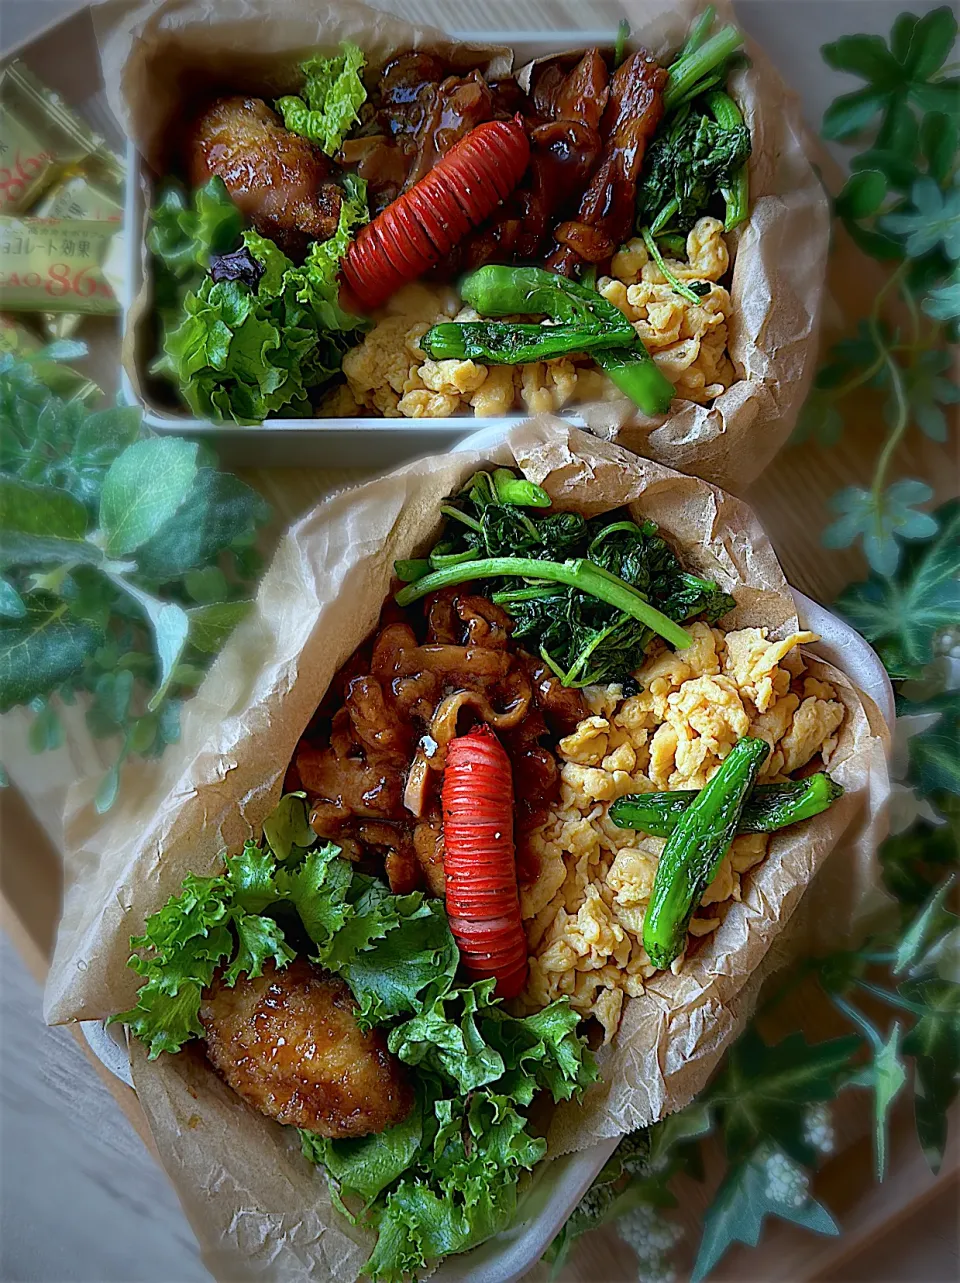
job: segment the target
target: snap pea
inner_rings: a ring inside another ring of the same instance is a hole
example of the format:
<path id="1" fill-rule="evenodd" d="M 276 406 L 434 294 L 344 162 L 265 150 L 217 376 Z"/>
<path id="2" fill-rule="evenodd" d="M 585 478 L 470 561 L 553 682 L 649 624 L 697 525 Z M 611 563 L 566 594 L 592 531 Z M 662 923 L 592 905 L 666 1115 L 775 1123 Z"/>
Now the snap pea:
<path id="1" fill-rule="evenodd" d="M 706 889 L 715 876 L 735 836 L 745 801 L 769 752 L 769 747 L 763 739 L 745 737 L 734 746 L 715 774 L 680 818 L 660 857 L 650 901 L 643 921 L 643 943 L 652 965 L 666 969 L 684 949 L 690 920 Z"/>
<path id="2" fill-rule="evenodd" d="M 826 773 L 821 772 L 802 780 L 756 786 L 746 800 L 737 828 L 737 834 L 769 833 L 810 818 L 824 811 L 843 794 L 843 788 Z M 699 790 L 677 790 L 625 796 L 611 804 L 610 817 L 617 826 L 661 837 L 670 837 L 682 817 L 699 795 Z"/>

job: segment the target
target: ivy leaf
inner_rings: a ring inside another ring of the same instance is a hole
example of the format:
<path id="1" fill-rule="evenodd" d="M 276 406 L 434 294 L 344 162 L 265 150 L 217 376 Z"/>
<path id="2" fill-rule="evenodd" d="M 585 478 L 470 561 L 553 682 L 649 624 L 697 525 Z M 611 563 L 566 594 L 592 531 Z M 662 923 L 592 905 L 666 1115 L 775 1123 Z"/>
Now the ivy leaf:
<path id="1" fill-rule="evenodd" d="M 910 774 L 922 794 L 928 797 L 941 790 L 954 794 L 960 793 L 960 691 L 948 691 L 921 705 L 903 704 L 901 710 L 904 714 L 939 712 L 941 717 L 926 730 L 911 737 L 909 743 Z"/>
<path id="2" fill-rule="evenodd" d="M 174 438 L 150 438 L 135 442 L 114 459 L 104 479 L 100 502 L 100 523 L 105 535 L 107 552 L 114 556 L 131 553 L 152 538 L 180 508 L 192 486 L 197 470 L 197 444 Z"/>
<path id="3" fill-rule="evenodd" d="M 935 1173 L 939 1170 L 947 1138 L 947 1111 L 957 1096 L 960 1085 L 960 986 L 937 978 L 908 982 L 900 987 L 900 993 L 910 1001 L 921 1004 L 928 1010 L 904 1039 L 903 1051 L 914 1058 L 916 1069 L 914 1092 L 917 1131 L 930 1167 Z"/>
<path id="4" fill-rule="evenodd" d="M 906 253 L 913 258 L 918 258 L 933 251 L 941 244 L 949 257 L 955 260 L 960 259 L 960 188 L 954 187 L 944 192 L 930 175 L 917 178 L 911 190 L 911 198 L 914 208 L 885 215 L 880 221 L 881 230 L 905 238 Z"/>
<path id="5" fill-rule="evenodd" d="M 891 970 L 896 977 L 905 973 L 915 976 L 929 970 L 929 960 L 930 950 L 943 936 L 957 925 L 958 918 L 943 907 L 947 896 L 954 885 L 955 877 L 951 876 L 937 890 L 900 940 Z"/>
<path id="6" fill-rule="evenodd" d="M 843 417 L 829 393 L 815 388 L 804 403 L 796 428 L 791 438 L 791 444 L 799 444 L 811 439 L 816 440 L 821 446 L 830 447 L 836 444 L 842 436 L 844 425 Z"/>
<path id="7" fill-rule="evenodd" d="M 842 515 L 822 532 L 821 541 L 828 549 L 849 547 L 858 538 L 862 538 L 864 551 L 871 568 L 881 575 L 893 576 L 902 555 L 899 540 L 913 540 L 928 539 L 936 533 L 937 523 L 930 514 L 917 512 L 914 505 L 929 501 L 933 494 L 931 487 L 918 480 L 905 479 L 894 483 L 878 496 L 859 487 L 846 487 L 831 498 L 830 507 Z"/>
<path id="8" fill-rule="evenodd" d="M 734 1242 L 742 1242 L 754 1248 L 758 1243 L 766 1216 L 775 1216 L 824 1235 L 837 1235 L 840 1231 L 829 1212 L 807 1192 L 804 1175 L 779 1148 L 763 1146 L 732 1166 L 704 1218 L 703 1234 L 690 1283 L 700 1283 L 713 1269 Z"/>
<path id="9" fill-rule="evenodd" d="M 802 1105 L 832 1099 L 849 1071 L 851 1059 L 859 1046 L 858 1038 L 850 1036 L 810 1045 L 799 1030 L 773 1046 L 767 1045 L 752 1028 L 732 1048 L 725 1068 L 710 1093 L 710 1101 L 722 1108 L 724 1137 L 728 1156 L 734 1160 L 748 1153 L 762 1138 L 770 1138 L 801 1162 L 812 1162 L 816 1155 L 803 1135 Z"/>
<path id="10" fill-rule="evenodd" d="M 874 1032 L 872 1061 L 851 1080 L 856 1085 L 872 1088 L 874 1099 L 874 1149 L 877 1180 L 882 1182 L 886 1172 L 886 1154 L 889 1110 L 893 1102 L 906 1082 L 906 1071 L 900 1056 L 900 1045 L 901 1029 L 899 1022 L 895 1022 L 885 1040 Z"/>
<path id="11" fill-rule="evenodd" d="M 914 826 L 906 832 L 887 839 L 882 845 L 879 852 L 886 888 L 905 906 L 918 906 L 924 903 L 943 877 L 945 870 L 957 864 L 958 851 L 955 837 L 947 825 L 933 826 L 922 823 Z"/>
<path id="12" fill-rule="evenodd" d="M 868 580 L 848 587 L 835 602 L 836 608 L 869 641 L 878 649 L 889 672 L 896 676 L 916 675 L 934 656 L 934 641 L 938 632 L 955 624 L 960 616 L 960 501 L 950 501 L 934 514 L 940 525 L 935 540 L 908 550 L 899 572 L 891 577 L 872 575 Z"/>

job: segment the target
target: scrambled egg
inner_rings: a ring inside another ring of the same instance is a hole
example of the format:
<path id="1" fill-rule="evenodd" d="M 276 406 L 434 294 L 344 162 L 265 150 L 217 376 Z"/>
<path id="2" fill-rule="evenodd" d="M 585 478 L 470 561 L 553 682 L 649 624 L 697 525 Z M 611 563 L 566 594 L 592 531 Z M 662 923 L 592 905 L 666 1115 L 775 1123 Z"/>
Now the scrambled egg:
<path id="1" fill-rule="evenodd" d="M 469 410 L 479 417 L 499 416 L 523 407 L 531 414 L 560 411 L 567 404 L 603 400 L 620 394 L 587 356 L 574 355 L 517 366 L 488 366 L 468 360 L 429 360 L 418 345 L 429 326 L 442 321 L 478 319 L 471 308 L 460 308 L 454 291 L 417 284 L 405 287 L 388 303 L 387 313 L 343 359 L 346 382 L 327 395 L 318 407 L 321 415 L 347 417 L 372 412 L 389 417 L 449 417 Z M 600 277 L 597 290 L 625 314 L 680 397 L 700 403 L 710 402 L 734 381 L 735 372 L 727 354 L 727 325 L 732 307 L 729 291 L 716 284 L 729 269 L 729 255 L 719 220 L 703 217 L 687 236 L 688 263 L 666 260 L 680 280 L 712 282 L 710 291 L 694 304 L 676 294 L 648 255 L 642 239 L 631 240 L 611 261 L 611 277 Z"/>
<path id="2" fill-rule="evenodd" d="M 666 840 L 615 827 L 608 815 L 610 802 L 627 794 L 704 787 L 738 739 L 747 734 L 765 739 L 772 750 L 759 778 L 767 783 L 783 780 L 818 754 L 829 765 L 845 710 L 831 684 L 806 676 L 797 646 L 817 639 L 814 633 L 797 632 L 781 641 L 769 641 L 766 629 L 750 628 L 727 633 L 701 622 L 690 625 L 691 645 L 679 653 L 664 649 L 648 658 L 636 677 L 642 691 L 624 700 L 620 686 L 587 688 L 591 714 L 557 745 L 561 765 L 561 801 L 530 838 L 540 867 L 536 881 L 521 887 L 521 905 L 530 951 L 530 979 L 520 1003 L 533 1011 L 567 993 L 576 1011 L 599 1019 L 608 1042 L 618 1027 L 624 998 L 640 994 L 655 971 L 642 945 L 643 917 Z M 736 838 L 690 924 L 690 935 L 701 936 L 715 930 L 721 920 L 713 906 L 741 898 L 741 876 L 766 857 L 767 835 L 756 834 Z"/>

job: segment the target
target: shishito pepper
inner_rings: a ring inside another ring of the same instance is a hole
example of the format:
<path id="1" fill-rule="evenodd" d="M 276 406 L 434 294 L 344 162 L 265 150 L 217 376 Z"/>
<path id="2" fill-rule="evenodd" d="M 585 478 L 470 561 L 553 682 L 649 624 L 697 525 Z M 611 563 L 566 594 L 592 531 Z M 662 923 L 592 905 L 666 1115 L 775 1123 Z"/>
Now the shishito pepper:
<path id="1" fill-rule="evenodd" d="M 755 787 L 745 802 L 737 829 L 738 834 L 769 833 L 807 819 L 821 813 L 843 794 L 843 787 L 822 771 L 805 779 Z M 700 790 L 677 790 L 625 796 L 611 804 L 610 817 L 617 826 L 661 837 L 670 837 L 681 819 L 699 795 Z"/>
<path id="2" fill-rule="evenodd" d="M 484 318 L 534 314 L 546 316 L 548 323 L 481 321 L 439 323 L 431 328 L 420 341 L 422 349 L 431 359 L 471 359 L 490 364 L 519 364 L 550 359 L 570 353 L 589 353 L 615 384 L 648 416 L 666 413 L 674 394 L 673 386 L 653 361 L 628 320 L 619 309 L 591 288 L 540 268 L 488 265 L 468 275 L 461 284 L 461 298 Z"/>
<path id="3" fill-rule="evenodd" d="M 684 949 L 690 919 L 715 875 L 735 836 L 746 799 L 769 752 L 769 747 L 764 740 L 746 737 L 736 744 L 715 774 L 681 817 L 660 857 L 651 897 L 643 922 L 643 944 L 652 964 L 659 968 L 667 968 Z"/>

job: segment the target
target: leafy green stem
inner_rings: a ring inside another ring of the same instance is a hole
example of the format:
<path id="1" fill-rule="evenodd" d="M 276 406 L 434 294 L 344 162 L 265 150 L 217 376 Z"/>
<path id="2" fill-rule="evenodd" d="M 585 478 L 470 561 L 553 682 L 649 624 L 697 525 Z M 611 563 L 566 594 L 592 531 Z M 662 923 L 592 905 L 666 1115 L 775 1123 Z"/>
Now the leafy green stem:
<path id="1" fill-rule="evenodd" d="M 864 1014 L 838 994 L 831 993 L 830 998 L 834 1005 L 848 1020 L 859 1028 L 877 1052 L 883 1048 L 883 1041 L 878 1031 Z"/>
<path id="2" fill-rule="evenodd" d="M 856 984 L 865 991 L 886 1004 L 897 1009 L 922 1017 L 929 1014 L 927 1008 L 919 1004 L 910 1001 L 882 987 L 858 978 Z"/>
<path id="3" fill-rule="evenodd" d="M 572 559 L 562 563 L 526 558 L 493 557 L 479 559 L 462 566 L 451 566 L 434 572 L 408 585 L 395 596 L 398 605 L 405 606 L 437 590 L 471 580 L 505 577 L 513 577 L 561 583 L 578 589 L 613 606 L 643 623 L 675 646 L 682 649 L 690 644 L 690 637 L 679 625 L 648 603 L 640 593 L 622 580 L 583 558 Z"/>

